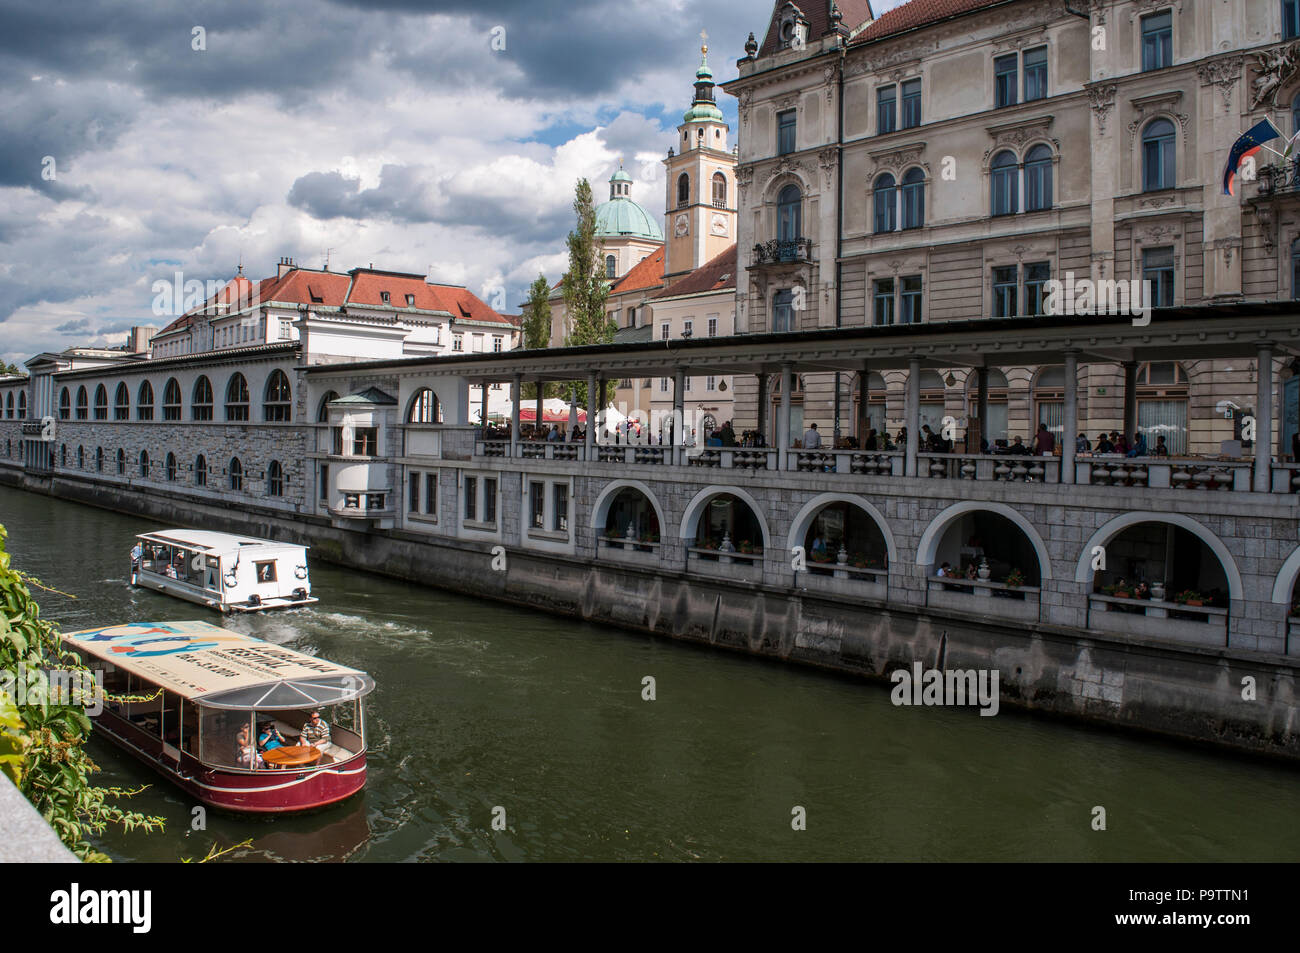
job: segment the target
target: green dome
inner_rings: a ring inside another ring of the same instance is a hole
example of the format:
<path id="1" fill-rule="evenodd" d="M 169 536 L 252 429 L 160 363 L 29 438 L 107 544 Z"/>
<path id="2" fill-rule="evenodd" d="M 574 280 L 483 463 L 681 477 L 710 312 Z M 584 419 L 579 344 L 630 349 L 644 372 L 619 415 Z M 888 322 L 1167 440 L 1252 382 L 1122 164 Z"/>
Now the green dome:
<path id="1" fill-rule="evenodd" d="M 712 103 L 695 103 L 684 114 L 684 122 L 701 121 L 723 121 L 724 117 L 720 109 Z"/>
<path id="2" fill-rule="evenodd" d="M 629 198 L 620 196 L 599 205 L 595 210 L 596 228 L 596 236 L 602 238 L 624 238 L 633 237 L 659 242 L 663 242 L 663 233 L 658 221 L 643 208 Z"/>
<path id="3" fill-rule="evenodd" d="M 629 174 L 627 173 L 620 167 L 611 177 L 609 181 L 612 182 L 620 181 L 631 182 L 632 180 Z"/>

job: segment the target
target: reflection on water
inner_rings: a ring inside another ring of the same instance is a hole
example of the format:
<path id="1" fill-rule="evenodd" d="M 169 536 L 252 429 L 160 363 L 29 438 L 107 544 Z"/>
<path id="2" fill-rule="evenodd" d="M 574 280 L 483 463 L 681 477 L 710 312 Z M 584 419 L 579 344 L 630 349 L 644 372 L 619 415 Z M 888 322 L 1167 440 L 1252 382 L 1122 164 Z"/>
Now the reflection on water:
<path id="1" fill-rule="evenodd" d="M 1300 854 L 1300 829 L 1293 823 L 1300 773 L 1289 767 L 1003 711 L 993 719 L 964 710 L 892 707 L 887 684 L 863 682 L 483 602 L 311 561 L 315 606 L 273 613 L 225 617 L 125 583 L 126 559 L 134 534 L 159 527 L 154 523 L 0 488 L 0 512 L 17 565 L 80 598 L 40 595 L 45 613 L 70 630 L 113 622 L 203 618 L 370 672 L 378 687 L 366 702 L 370 781 L 361 796 L 306 816 L 265 818 L 206 812 L 206 829 L 194 830 L 195 806 L 184 794 L 100 739 L 91 747 L 108 783 L 151 786 L 133 806 L 168 818 L 164 835 L 110 834 L 101 844 L 114 858 L 173 861 L 252 839 L 222 861 L 253 860 L 951 860 L 1283 860 Z M 1091 831 L 1092 807 L 1107 807 L 1108 832 Z M 643 676 L 656 676 L 657 701 L 641 700 Z M 793 807 L 807 809 L 807 831 L 791 830 Z M 492 831 L 493 808 L 504 808 L 508 829 Z"/>

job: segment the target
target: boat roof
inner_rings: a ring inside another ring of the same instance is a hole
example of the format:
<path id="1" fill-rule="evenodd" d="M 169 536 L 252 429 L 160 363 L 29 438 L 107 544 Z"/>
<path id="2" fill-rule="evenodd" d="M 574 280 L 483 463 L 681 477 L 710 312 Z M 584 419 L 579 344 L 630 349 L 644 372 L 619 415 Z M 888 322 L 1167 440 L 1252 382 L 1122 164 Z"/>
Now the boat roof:
<path id="1" fill-rule="evenodd" d="M 233 534 L 210 531 L 178 528 L 161 530 L 137 535 L 138 539 L 186 547 L 195 551 L 219 554 L 233 553 L 257 547 L 265 550 L 280 549 L 307 550 L 307 547 L 292 543 L 286 543 Z"/>
<path id="2" fill-rule="evenodd" d="M 62 634 L 68 646 L 205 706 L 238 710 L 301 708 L 330 705 L 359 698 L 373 690 L 374 682 L 366 673 L 202 621 L 136 622 Z"/>

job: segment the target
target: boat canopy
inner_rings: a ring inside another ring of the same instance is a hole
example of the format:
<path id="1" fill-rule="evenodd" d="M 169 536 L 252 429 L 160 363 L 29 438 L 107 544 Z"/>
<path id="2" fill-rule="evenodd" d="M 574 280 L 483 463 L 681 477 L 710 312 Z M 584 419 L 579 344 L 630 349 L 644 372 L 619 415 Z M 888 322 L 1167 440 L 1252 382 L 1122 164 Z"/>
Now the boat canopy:
<path id="1" fill-rule="evenodd" d="M 168 529 L 138 535 L 138 539 L 216 556 L 236 555 L 242 552 L 265 553 L 275 549 L 301 551 L 309 548 L 299 545 L 211 531 L 180 529 Z"/>
<path id="2" fill-rule="evenodd" d="M 366 673 L 201 621 L 133 623 L 63 634 L 67 646 L 107 663 L 206 707 L 235 710 L 292 709 L 331 705 L 360 698 L 372 691 L 375 683 Z"/>

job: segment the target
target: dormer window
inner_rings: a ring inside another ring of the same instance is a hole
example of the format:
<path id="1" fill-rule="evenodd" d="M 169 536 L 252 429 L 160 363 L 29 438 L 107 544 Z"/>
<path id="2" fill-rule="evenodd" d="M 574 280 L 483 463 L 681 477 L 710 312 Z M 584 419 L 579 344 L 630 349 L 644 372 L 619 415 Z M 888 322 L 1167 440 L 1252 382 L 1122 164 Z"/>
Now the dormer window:
<path id="1" fill-rule="evenodd" d="M 390 293 L 386 291 L 381 291 L 380 295 L 382 303 L 386 304 L 390 304 Z"/>
<path id="2" fill-rule="evenodd" d="M 415 296 L 412 294 L 407 294 L 405 297 L 407 307 L 415 307 Z"/>

